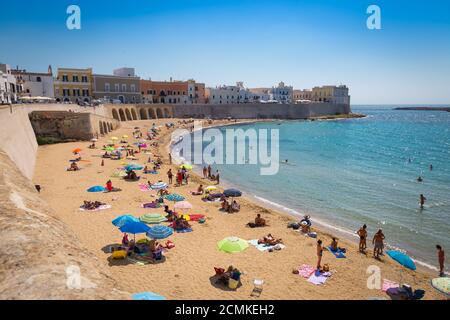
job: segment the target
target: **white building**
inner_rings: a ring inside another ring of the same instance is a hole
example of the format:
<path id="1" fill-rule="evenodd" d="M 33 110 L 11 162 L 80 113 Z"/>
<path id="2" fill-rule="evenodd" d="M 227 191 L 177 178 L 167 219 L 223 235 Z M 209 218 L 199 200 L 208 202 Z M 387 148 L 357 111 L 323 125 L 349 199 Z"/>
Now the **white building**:
<path id="1" fill-rule="evenodd" d="M 271 92 L 273 96 L 273 100 L 275 100 L 279 103 L 292 103 L 293 99 L 293 87 L 291 86 L 287 86 L 283 83 L 285 82 L 280 82 L 277 87 L 272 87 L 272 88 Z"/>
<path id="2" fill-rule="evenodd" d="M 133 68 L 124 67 L 120 68 L 113 70 L 113 75 L 123 77 L 135 77 L 135 69 Z"/>
<path id="3" fill-rule="evenodd" d="M 12 74 L 10 66 L 6 64 L 0 64 L 0 104 L 4 104 L 15 103 L 17 102 L 18 92 L 20 92 L 20 85 L 17 84 L 15 76 Z"/>
<path id="4" fill-rule="evenodd" d="M 51 66 L 49 66 L 47 73 L 40 73 L 28 72 L 25 70 L 12 70 L 12 73 L 16 78 L 17 83 L 21 85 L 21 89 L 20 96 L 37 97 L 43 97 L 54 98 L 54 81 Z"/>
<path id="5" fill-rule="evenodd" d="M 248 89 L 244 87 L 243 82 L 237 82 L 235 86 L 222 86 L 214 88 L 207 88 L 207 94 L 209 104 L 231 104 L 248 103 L 255 102 L 255 98 L 253 93 Z"/>

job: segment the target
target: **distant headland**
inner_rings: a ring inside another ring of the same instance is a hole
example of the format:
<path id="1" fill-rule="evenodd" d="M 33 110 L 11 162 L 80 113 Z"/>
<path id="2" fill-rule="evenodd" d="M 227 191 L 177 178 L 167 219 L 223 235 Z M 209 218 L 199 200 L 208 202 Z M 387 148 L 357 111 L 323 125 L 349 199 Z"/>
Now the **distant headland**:
<path id="1" fill-rule="evenodd" d="M 425 111 L 443 111 L 450 112 L 450 107 L 426 107 L 420 106 L 422 107 L 398 107 L 393 109 L 396 110 L 408 110 Z"/>

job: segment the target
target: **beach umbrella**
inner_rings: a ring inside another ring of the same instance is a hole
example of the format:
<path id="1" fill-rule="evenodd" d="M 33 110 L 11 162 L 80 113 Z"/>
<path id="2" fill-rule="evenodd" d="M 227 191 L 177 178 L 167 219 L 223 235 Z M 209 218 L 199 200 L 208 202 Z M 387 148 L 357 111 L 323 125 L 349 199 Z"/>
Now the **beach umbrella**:
<path id="1" fill-rule="evenodd" d="M 173 229 L 167 226 L 161 225 L 157 225 L 155 226 L 150 228 L 150 231 L 147 232 L 147 236 L 153 239 L 163 239 L 168 237 L 173 234 Z"/>
<path id="2" fill-rule="evenodd" d="M 175 209 L 181 209 L 183 210 L 192 209 L 192 204 L 187 201 L 179 201 L 181 202 L 177 202 L 174 206 Z"/>
<path id="3" fill-rule="evenodd" d="M 209 186 L 205 188 L 205 191 L 209 192 L 217 189 L 217 187 L 215 186 Z"/>
<path id="4" fill-rule="evenodd" d="M 110 140 L 115 141 L 119 140 L 119 138 L 114 136 L 115 137 L 111 137 Z"/>
<path id="5" fill-rule="evenodd" d="M 183 164 L 179 166 L 180 169 L 191 170 L 192 170 L 193 166 L 192 168 L 192 165 L 188 164 Z"/>
<path id="6" fill-rule="evenodd" d="M 435 278 L 431 280 L 431 283 L 434 288 L 440 292 L 450 296 L 450 278 L 448 277 L 438 277 L 440 278 Z"/>
<path id="7" fill-rule="evenodd" d="M 164 198 L 170 201 L 172 201 L 176 202 L 185 200 L 185 198 L 181 195 L 174 193 L 172 194 L 171 194 L 164 196 Z"/>
<path id="8" fill-rule="evenodd" d="M 228 189 L 223 192 L 223 194 L 227 197 L 240 197 L 242 194 L 242 192 L 236 189 Z"/>
<path id="9" fill-rule="evenodd" d="M 167 221 L 167 220 L 163 215 L 156 213 L 152 213 L 154 214 L 146 214 L 140 217 L 139 220 L 142 222 L 149 224 L 159 224 L 159 223 Z"/>
<path id="10" fill-rule="evenodd" d="M 117 227 L 121 227 L 128 223 L 133 222 L 139 222 L 139 219 L 131 215 L 127 214 L 128 215 L 123 215 L 116 217 L 113 221 L 112 219 L 112 224 Z"/>
<path id="11" fill-rule="evenodd" d="M 87 192 L 103 192 L 107 190 L 104 187 L 100 186 L 93 186 L 89 188 L 88 187 Z"/>
<path id="12" fill-rule="evenodd" d="M 167 183 L 163 182 L 158 182 L 156 183 L 151 185 L 151 189 L 156 190 L 166 189 L 168 187 Z"/>
<path id="13" fill-rule="evenodd" d="M 412 270 L 416 270 L 416 266 L 412 259 L 407 255 L 399 251 L 393 250 L 388 250 L 390 251 L 386 251 L 386 254 L 403 266 Z"/>
<path id="14" fill-rule="evenodd" d="M 108 147 L 103 148 L 104 151 L 107 151 L 111 152 L 115 150 L 113 147 L 108 146 Z"/>
<path id="15" fill-rule="evenodd" d="M 235 253 L 240 252 L 244 250 L 249 246 L 247 241 L 244 240 L 234 236 L 232 237 L 228 237 L 218 242 L 217 245 L 219 250 L 229 253 Z"/>
<path id="16" fill-rule="evenodd" d="M 129 171 L 134 170 L 142 170 L 144 167 L 142 165 L 136 164 L 129 164 L 125 166 L 124 169 Z"/>
<path id="17" fill-rule="evenodd" d="M 78 153 L 82 151 L 82 149 L 80 148 L 74 148 L 76 149 L 72 150 L 72 153 Z"/>
<path id="18" fill-rule="evenodd" d="M 121 232 L 126 233 L 137 234 L 141 233 L 145 233 L 149 231 L 151 229 L 145 223 L 133 221 L 125 224 L 120 227 L 119 228 Z"/>
<path id="19" fill-rule="evenodd" d="M 123 137 L 121 138 L 123 138 L 127 139 L 129 136 L 125 134 L 121 136 Z"/>
<path id="20" fill-rule="evenodd" d="M 116 178 L 118 178 L 123 177 L 127 175 L 125 171 L 121 170 L 115 172 L 113 172 L 111 176 L 111 177 Z"/>
<path id="21" fill-rule="evenodd" d="M 156 294 L 152 292 L 144 292 L 140 293 L 132 294 L 133 301 L 134 300 L 166 300 L 166 298 L 160 295 Z"/>
<path id="22" fill-rule="evenodd" d="M 93 142 L 97 142 L 99 140 L 95 138 L 94 138 L 89 141 Z"/>

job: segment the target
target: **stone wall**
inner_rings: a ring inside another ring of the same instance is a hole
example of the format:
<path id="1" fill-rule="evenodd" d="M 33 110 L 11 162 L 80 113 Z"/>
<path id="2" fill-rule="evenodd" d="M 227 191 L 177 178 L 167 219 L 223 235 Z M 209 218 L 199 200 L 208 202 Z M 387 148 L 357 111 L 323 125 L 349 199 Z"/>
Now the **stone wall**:
<path id="1" fill-rule="evenodd" d="M 302 119 L 319 116 L 342 114 L 349 114 L 351 110 L 349 105 L 341 104 L 321 103 L 299 104 L 239 104 L 217 105 L 173 105 L 173 116 L 176 118 L 203 118 L 207 117 L 215 119 L 231 117 L 239 119 L 260 118 L 297 119 Z"/>
<path id="2" fill-rule="evenodd" d="M 43 137 L 51 137 L 63 140 L 69 139 L 82 140 L 89 140 L 100 135 L 106 134 L 118 128 L 119 124 L 119 121 L 112 119 L 99 116 L 94 114 L 86 113 L 79 113 L 63 111 L 32 111 L 29 116 L 32 126 L 36 136 Z"/>

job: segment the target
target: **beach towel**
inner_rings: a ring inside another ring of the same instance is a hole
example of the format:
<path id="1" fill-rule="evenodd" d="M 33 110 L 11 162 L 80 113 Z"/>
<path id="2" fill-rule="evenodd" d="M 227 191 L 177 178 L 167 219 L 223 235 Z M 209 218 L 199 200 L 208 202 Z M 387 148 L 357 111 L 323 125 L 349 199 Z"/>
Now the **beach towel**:
<path id="1" fill-rule="evenodd" d="M 329 251 L 337 258 L 346 258 L 345 254 L 338 248 L 336 251 L 334 251 L 330 248 L 332 247 L 330 246 L 327 247 L 328 251 Z"/>
<path id="2" fill-rule="evenodd" d="M 313 274 L 309 277 L 307 281 L 316 285 L 321 285 L 325 283 L 327 279 L 331 276 L 331 274 L 330 272 L 326 272 L 316 271 L 317 272 L 313 272 Z"/>
<path id="3" fill-rule="evenodd" d="M 190 214 L 189 217 L 190 217 L 190 221 L 198 221 L 205 218 L 205 216 L 200 214 Z"/>
<path id="4" fill-rule="evenodd" d="M 143 208 L 159 208 L 162 206 L 158 203 L 152 202 L 150 203 L 145 203 L 140 206 Z"/>
<path id="5" fill-rule="evenodd" d="M 387 292 L 388 289 L 394 288 L 398 288 L 399 286 L 399 284 L 393 281 L 387 279 L 383 279 L 382 287 L 382 291 L 385 292 Z"/>
<path id="6" fill-rule="evenodd" d="M 315 271 L 317 269 L 309 265 L 303 264 L 303 265 L 299 267 L 298 272 L 299 270 L 299 275 L 306 279 L 309 278 Z"/>
<path id="7" fill-rule="evenodd" d="M 151 170 L 151 171 L 142 172 L 145 174 L 158 174 L 158 171 Z"/>
<path id="8" fill-rule="evenodd" d="M 286 247 L 282 244 L 272 245 L 258 244 L 258 239 L 253 239 L 255 240 L 249 240 L 248 243 L 254 246 L 260 251 L 265 252 L 263 251 L 268 251 L 271 249 L 275 250 L 275 247 L 280 247 L 278 248 L 282 249 Z"/>
<path id="9" fill-rule="evenodd" d="M 151 190 L 149 186 L 147 185 L 149 184 L 140 184 L 138 185 L 140 190 L 146 192 Z"/>
<path id="10" fill-rule="evenodd" d="M 184 229 L 174 230 L 178 233 L 186 233 L 194 231 L 190 228 L 186 228 L 188 229 Z"/>
<path id="11" fill-rule="evenodd" d="M 82 211 L 86 211 L 93 212 L 103 210 L 110 209 L 111 207 L 111 205 L 102 205 L 98 207 L 98 208 L 90 210 L 89 209 L 85 209 L 84 206 L 81 206 L 80 209 Z"/>

